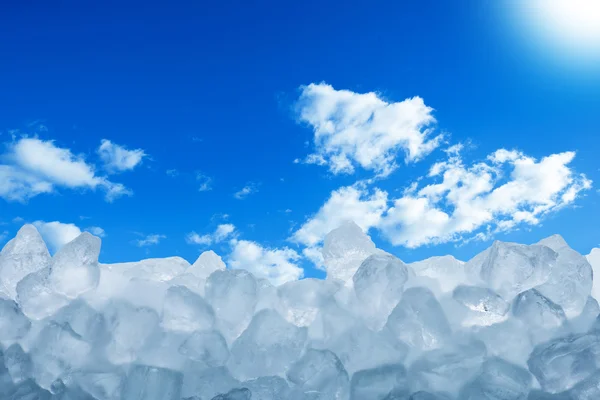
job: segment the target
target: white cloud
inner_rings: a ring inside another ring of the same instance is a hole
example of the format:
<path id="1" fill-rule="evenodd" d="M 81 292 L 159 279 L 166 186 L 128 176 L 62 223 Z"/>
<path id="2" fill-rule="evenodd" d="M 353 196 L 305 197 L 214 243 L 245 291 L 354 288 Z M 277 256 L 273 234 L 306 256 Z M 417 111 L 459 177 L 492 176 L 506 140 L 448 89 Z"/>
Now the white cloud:
<path id="1" fill-rule="evenodd" d="M 124 195 L 131 195 L 131 191 L 121 184 L 112 182 L 105 177 L 97 176 L 92 165 L 87 163 L 82 156 L 76 156 L 68 149 L 55 146 L 54 141 L 45 141 L 35 138 L 23 138 L 7 145 L 7 150 L 0 158 L 0 197 L 10 201 L 17 201 L 24 202 L 31 198 L 43 193 L 52 193 L 56 187 L 64 187 L 74 189 L 93 189 L 102 188 L 106 193 L 106 200 L 110 202 Z"/>
<path id="2" fill-rule="evenodd" d="M 460 153 L 462 146 L 453 146 L 446 151 L 448 159 L 431 165 L 427 176 L 421 177 L 407 187 L 399 198 L 388 199 L 388 193 L 376 187 L 369 188 L 364 181 L 351 186 L 335 190 L 316 214 L 312 216 L 292 235 L 291 240 L 307 247 L 303 251 L 304 256 L 319 264 L 317 250 L 325 235 L 346 220 L 353 220 L 366 232 L 372 228 L 377 230 L 394 245 L 412 248 L 424 245 L 451 241 L 490 238 L 496 232 L 513 230 L 524 224 L 529 225 L 538 225 L 546 215 L 570 204 L 591 186 L 591 181 L 568 166 L 576 155 L 572 152 L 557 153 L 537 160 L 520 152 L 501 149 L 491 154 L 483 161 L 465 165 Z"/>
<path id="3" fill-rule="evenodd" d="M 159 244 L 161 240 L 166 238 L 166 236 L 165 235 L 157 234 L 150 234 L 141 239 L 136 240 L 135 243 L 138 247 L 145 247 Z"/>
<path id="4" fill-rule="evenodd" d="M 9 233 L 9 232 L 5 230 L 6 231 L 0 232 L 0 243 L 4 243 L 8 237 Z"/>
<path id="5" fill-rule="evenodd" d="M 37 229 L 51 251 L 55 252 L 61 248 L 62 246 L 78 237 L 82 232 L 80 228 L 71 223 L 64 223 L 57 221 L 48 222 L 42 221 L 35 221 L 33 224 Z"/>
<path id="6" fill-rule="evenodd" d="M 244 269 L 249 271 L 259 278 L 263 278 L 268 279 L 273 285 L 280 285 L 286 282 L 296 280 L 302 277 L 303 270 L 294 263 L 300 259 L 300 255 L 295 251 L 289 248 L 277 249 L 266 248 L 255 242 L 244 240 L 231 240 L 232 250 L 228 260 L 229 265 L 233 268 L 238 269 Z"/>
<path id="7" fill-rule="evenodd" d="M 346 90 L 336 90 L 331 86 L 324 83 L 314 84 L 302 87 L 302 92 L 297 104 L 300 121 L 307 123 L 313 128 L 315 152 L 306 158 L 305 162 L 321 165 L 327 165 L 332 173 L 353 173 L 357 164 L 365 169 L 374 171 L 381 176 L 386 176 L 398 167 L 396 161 L 399 152 L 405 152 L 405 162 L 413 162 L 422 158 L 440 145 L 442 135 L 433 136 L 435 119 L 432 115 L 433 109 L 425 105 L 421 97 L 415 97 L 399 102 L 387 102 L 373 92 L 361 94 Z"/>
<path id="8" fill-rule="evenodd" d="M 199 183 L 199 188 L 198 190 L 202 192 L 212 190 L 212 178 L 205 175 L 197 171 L 196 175 L 196 179 Z"/>
<path id="9" fill-rule="evenodd" d="M 229 238 L 234 234 L 235 230 L 235 226 L 232 224 L 220 224 L 213 233 L 209 234 L 199 235 L 198 233 L 194 232 L 189 233 L 186 237 L 186 241 L 190 244 L 206 245 L 210 245 L 214 243 L 219 243 Z"/>
<path id="10" fill-rule="evenodd" d="M 92 226 L 85 228 L 85 230 L 96 236 L 101 237 L 105 237 L 106 235 L 106 234 L 103 228 L 95 226 Z"/>
<path id="11" fill-rule="evenodd" d="M 537 225 L 545 215 L 558 210 L 572 202 L 585 190 L 591 188 L 591 181 L 581 174 L 577 174 L 568 166 L 575 157 L 575 152 L 558 153 L 543 158 L 539 161 L 520 152 L 501 149 L 488 156 L 487 161 L 466 166 L 458 153 L 451 155 L 447 161 L 435 164 L 430 168 L 429 178 L 440 181 L 424 186 L 415 193 L 408 194 L 396 200 L 378 225 L 384 235 L 392 244 L 413 247 L 462 239 L 482 228 L 491 233 L 516 229 L 520 224 Z"/>
<path id="12" fill-rule="evenodd" d="M 359 183 L 355 185 L 341 188 L 334 191 L 329 198 L 316 214 L 309 218 L 293 235 L 291 239 L 306 246 L 313 246 L 321 242 L 327 233 L 336 228 L 344 221 L 352 220 L 366 232 L 372 227 L 377 226 L 380 222 L 382 214 L 386 211 L 388 194 L 384 191 L 376 189 L 370 195 L 364 185 Z"/>
<path id="13" fill-rule="evenodd" d="M 106 169 L 111 172 L 120 172 L 134 169 L 138 165 L 141 163 L 146 154 L 142 149 L 129 150 L 123 146 L 114 143 L 107 139 L 103 139 L 97 151 L 104 164 Z"/>
<path id="14" fill-rule="evenodd" d="M 249 195 L 258 192 L 258 186 L 256 183 L 250 182 L 247 185 L 237 192 L 233 194 L 235 198 L 240 200 L 245 198 Z"/>
<path id="15" fill-rule="evenodd" d="M 168 176 L 173 177 L 177 177 L 179 175 L 179 171 L 176 169 L 169 169 L 165 171 Z"/>

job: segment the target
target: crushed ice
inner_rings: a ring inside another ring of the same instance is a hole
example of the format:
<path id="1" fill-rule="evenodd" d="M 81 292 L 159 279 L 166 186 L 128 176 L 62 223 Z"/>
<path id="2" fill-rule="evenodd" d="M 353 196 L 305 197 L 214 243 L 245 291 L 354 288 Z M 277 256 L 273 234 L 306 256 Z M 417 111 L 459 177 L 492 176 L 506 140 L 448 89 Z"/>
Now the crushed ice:
<path id="1" fill-rule="evenodd" d="M 347 223 L 327 235 L 322 256 L 330 274 L 327 280 L 305 279 L 276 287 L 246 271 L 229 269 L 214 251 L 204 252 L 193 265 L 178 257 L 117 264 L 99 264 L 100 239 L 85 232 L 51 256 L 35 227 L 26 224 L 0 254 L 0 399 L 19 400 L 346 400 L 437 400 L 600 399 L 600 308 L 596 300 L 600 287 L 594 286 L 592 264 L 600 268 L 600 253 L 595 249 L 587 258 L 572 250 L 558 234 L 533 245 L 497 242 L 465 264 L 447 255 L 409 264 L 377 248 L 355 224 Z"/>

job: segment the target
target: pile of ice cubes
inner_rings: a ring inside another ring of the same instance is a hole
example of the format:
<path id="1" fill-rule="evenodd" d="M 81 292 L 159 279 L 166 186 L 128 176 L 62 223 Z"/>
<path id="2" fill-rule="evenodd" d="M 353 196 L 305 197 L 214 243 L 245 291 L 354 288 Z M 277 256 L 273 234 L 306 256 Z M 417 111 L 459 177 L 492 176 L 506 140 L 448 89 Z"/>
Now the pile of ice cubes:
<path id="1" fill-rule="evenodd" d="M 178 257 L 119 264 L 99 264 L 100 239 L 85 232 L 51 256 L 35 227 L 26 224 L 0 254 L 0 399 L 19 400 L 227 400 L 433 400 L 600 399 L 600 309 L 594 296 L 592 264 L 599 268 L 600 252 L 594 251 L 587 258 L 572 250 L 560 236 L 553 236 L 533 245 L 497 242 L 465 264 L 447 255 L 409 264 L 378 249 L 356 225 L 348 223 L 328 234 L 323 251 L 324 261 L 330 273 L 327 280 L 305 279 L 276 287 L 246 271 L 229 269 L 213 251 L 204 252 L 193 265 Z"/>

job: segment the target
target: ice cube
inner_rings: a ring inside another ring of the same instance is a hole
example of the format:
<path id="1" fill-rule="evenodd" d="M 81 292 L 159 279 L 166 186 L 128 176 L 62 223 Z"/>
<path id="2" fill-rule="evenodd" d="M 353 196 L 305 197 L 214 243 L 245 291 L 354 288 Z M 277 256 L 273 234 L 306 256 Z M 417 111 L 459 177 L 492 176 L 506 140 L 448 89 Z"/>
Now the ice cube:
<path id="1" fill-rule="evenodd" d="M 87 232 L 84 232 L 76 238 L 62 247 L 53 257 L 50 264 L 50 270 L 49 283 L 54 291 L 68 298 L 73 299 L 97 286 L 100 278 L 100 270 L 98 264 L 98 257 L 100 250 L 101 240 Z"/>
<path id="2" fill-rule="evenodd" d="M 70 301 L 64 296 L 57 293 L 51 288 L 49 280 L 50 268 L 45 268 L 24 277 L 17 285 L 17 302 L 21 308 L 22 312 L 29 318 L 33 320 L 41 320 L 50 316 L 66 305 Z"/>
<path id="3" fill-rule="evenodd" d="M 29 354 L 25 353 L 19 344 L 15 343 L 10 346 L 4 353 L 4 362 L 10 376 L 15 384 L 18 384 L 32 377 L 32 363 Z"/>
<path id="4" fill-rule="evenodd" d="M 361 370 L 370 369 L 383 364 L 392 364 L 404 360 L 408 352 L 408 347 L 403 343 L 399 341 L 388 331 L 384 330 L 379 332 L 375 332 L 362 325 L 356 325 L 346 330 L 330 342 L 326 348 L 330 349 L 339 357 L 348 373 L 352 374 L 356 371 Z"/>
<path id="5" fill-rule="evenodd" d="M 332 352 L 328 350 L 324 350 L 308 349 L 300 359 L 292 365 L 290 369 L 287 373 L 288 380 L 294 384 L 299 389 L 305 392 L 310 391 L 315 391 L 324 396 L 323 399 L 346 399 L 349 392 L 349 380 L 347 372 L 338 357 Z"/>
<path id="6" fill-rule="evenodd" d="M 147 339 L 150 337 L 157 327 L 160 319 L 154 310 L 143 307 L 136 307 L 126 302 L 115 300 L 108 304 L 105 310 L 105 316 L 109 330 L 112 334 L 112 338 L 106 349 L 106 356 L 113 364 L 121 364 L 133 362 L 137 358 L 138 352 L 146 343 Z"/>
<path id="7" fill-rule="evenodd" d="M 212 273 L 218 270 L 225 270 L 226 266 L 221 257 L 217 255 L 214 251 L 210 250 L 202 253 L 190 268 L 188 268 L 186 272 L 194 275 L 199 278 L 206 280 Z"/>
<path id="8" fill-rule="evenodd" d="M 250 390 L 246 388 L 240 388 L 238 389 L 233 389 L 227 393 L 218 395 L 212 398 L 212 400 L 249 400 L 252 398 L 252 394 Z"/>
<path id="9" fill-rule="evenodd" d="M 479 371 L 486 358 L 487 354 L 485 345 L 480 341 L 467 338 L 463 338 L 442 348 L 426 352 L 411 364 L 408 375 L 408 379 L 412 390 L 416 391 L 420 390 L 432 392 L 446 392 L 454 396 L 458 393 L 462 385 L 475 376 Z"/>
<path id="10" fill-rule="evenodd" d="M 404 292 L 402 299 L 389 316 L 386 326 L 395 336 L 412 347 L 421 350 L 431 350 L 443 346 L 451 334 L 451 330 L 449 324 L 439 303 L 431 291 L 425 288 L 416 287 L 408 289 Z"/>
<path id="11" fill-rule="evenodd" d="M 135 262 L 108 264 L 102 264 L 105 269 L 119 273 L 124 276 L 132 278 L 144 279 L 157 282 L 166 282 L 186 272 L 190 266 L 189 262 L 180 257 L 167 257 L 165 258 L 156 258 L 146 259 Z"/>
<path id="12" fill-rule="evenodd" d="M 299 281 L 292 281 L 285 283 L 277 288 L 278 300 L 275 307 L 286 320 L 298 326 L 310 326 L 315 319 L 318 312 L 327 302 L 332 301 L 333 296 L 340 287 L 337 281 L 329 281 L 311 278 L 307 278 Z"/>
<path id="13" fill-rule="evenodd" d="M 535 289 L 530 289 L 518 295 L 515 299 L 513 305 L 513 315 L 530 327 L 530 337 L 533 343 L 538 343 L 550 339 L 559 328 L 563 328 L 566 321 L 566 317 L 561 307 L 544 296 Z"/>
<path id="14" fill-rule="evenodd" d="M 517 365 L 526 366 L 528 356 L 534 347 L 529 338 L 529 329 L 521 320 L 514 318 L 510 318 L 503 322 L 483 327 L 479 327 L 473 330 L 474 335 L 486 344 L 487 351 L 490 356 L 497 356 Z"/>
<path id="15" fill-rule="evenodd" d="M 592 267 L 593 273 L 593 277 L 596 278 L 600 277 L 600 248 L 594 248 L 586 257 L 587 260 Z M 592 287 L 592 295 L 596 300 L 600 300 L 600 279 L 594 279 Z"/>
<path id="16" fill-rule="evenodd" d="M 380 400 L 384 399 L 387 395 L 394 391 L 406 391 L 408 388 L 406 377 L 406 370 L 402 364 L 392 364 L 388 365 L 384 365 L 371 369 L 358 371 L 353 374 L 350 385 L 350 400 L 361 400 L 365 399 Z"/>
<path id="17" fill-rule="evenodd" d="M 22 338 L 30 329 L 31 323 L 27 317 L 23 313 L 17 303 L 12 300 L 0 299 L 0 340 L 14 340 Z"/>
<path id="18" fill-rule="evenodd" d="M 459 398 L 466 400 L 479 400 L 483 399 L 496 400 L 520 400 L 526 397 L 531 387 L 531 375 L 527 370 L 498 358 L 492 357 L 483 364 L 482 371 L 476 379 L 466 385 L 461 392 Z"/>
<path id="19" fill-rule="evenodd" d="M 64 307 L 59 310 L 53 318 L 57 322 L 63 324 L 68 323 L 72 330 L 80 336 L 84 340 L 90 343 L 95 343 L 105 338 L 108 334 L 106 330 L 106 323 L 103 315 L 91 307 L 83 299 L 76 299 Z"/>
<path id="20" fill-rule="evenodd" d="M 204 364 L 196 365 L 197 368 L 192 367 L 184 373 L 184 377 L 182 393 L 182 397 L 187 397 L 196 396 L 201 399 L 211 399 L 215 396 L 221 394 L 226 393 L 235 388 L 239 388 L 240 382 L 233 378 L 229 372 L 225 367 L 206 368 Z"/>
<path id="21" fill-rule="evenodd" d="M 181 400 L 181 390 L 183 377 L 181 373 L 163 368 L 159 368 L 141 365 L 135 365 L 129 372 L 122 390 L 121 397 L 122 400 Z"/>
<path id="22" fill-rule="evenodd" d="M 228 365 L 232 375 L 241 380 L 246 380 L 263 376 L 284 374 L 291 363 L 297 359 L 302 351 L 306 342 L 307 332 L 306 328 L 300 328 L 286 321 L 274 310 L 262 310 L 254 316 L 249 326 L 233 344 L 231 348 L 231 354 Z"/>
<path id="23" fill-rule="evenodd" d="M 571 318 L 581 313 L 592 290 L 592 268 L 584 256 L 581 255 L 569 247 L 559 235 L 555 235 L 543 240 L 537 244 L 548 246 L 553 249 L 558 255 L 556 263 L 549 276 L 546 282 L 535 288 L 541 293 L 555 303 L 562 307 L 567 317 Z"/>
<path id="24" fill-rule="evenodd" d="M 517 294 L 545 283 L 549 278 L 558 258 L 558 254 L 546 246 L 540 245 L 533 245 L 529 246 L 513 243 L 507 243 L 496 241 L 489 250 L 481 269 L 481 278 L 495 291 L 507 301 L 511 301 Z"/>
<path id="25" fill-rule="evenodd" d="M 408 279 L 409 275 L 408 267 L 400 260 L 393 256 L 385 254 L 376 254 L 368 257 L 360 266 L 353 277 L 354 289 L 360 305 L 361 313 L 364 317 L 366 325 L 375 330 L 380 330 L 385 324 L 389 315 L 401 298 L 405 283 Z"/>
<path id="26" fill-rule="evenodd" d="M 0 388 L 0 393 L 3 397 L 1 398 L 8 400 L 52 400 L 52 393 L 42 388 L 32 379 L 27 380 L 22 382 L 13 387 L 7 388 Z"/>
<path id="27" fill-rule="evenodd" d="M 217 328 L 230 343 L 234 340 L 246 329 L 252 318 L 257 300 L 257 284 L 255 278 L 248 272 L 244 270 L 217 270 L 209 276 L 206 285 L 206 299 L 212 306 L 215 312 L 217 319 Z"/>
<path id="28" fill-rule="evenodd" d="M 74 372 L 68 378 L 88 393 L 98 400 L 121 400 L 121 393 L 126 376 L 124 372 L 119 368 L 115 369 L 112 365 L 108 367 Z"/>
<path id="29" fill-rule="evenodd" d="M 29 274 L 35 272 L 48 266 L 51 258 L 46 246 L 41 236 L 33 225 L 25 224 L 17 233 L 16 237 L 9 241 L 4 247 L 0 253 L 0 294 L 3 294 L 12 299 L 16 299 L 17 293 L 17 285 L 19 281 Z"/>
<path id="30" fill-rule="evenodd" d="M 468 310 L 466 318 L 463 322 L 463 326 L 481 325 L 486 326 L 500 322 L 506 319 L 510 304 L 495 292 L 490 289 L 474 286 L 459 285 L 454 290 L 452 295 L 453 299 Z"/>
<path id="31" fill-rule="evenodd" d="M 286 380 L 278 376 L 264 376 L 255 379 L 243 382 L 241 386 L 250 390 L 252 394 L 251 400 L 274 400 L 287 399 L 290 389 Z"/>
<path id="32" fill-rule="evenodd" d="M 589 334 L 573 335 L 556 339 L 536 346 L 529 358 L 528 363 L 529 369 L 539 382 L 543 390 L 552 393 L 557 393 L 570 389 L 579 382 L 595 373 L 599 364 L 598 356 L 600 352 L 600 333 L 594 332 Z"/>
<path id="33" fill-rule="evenodd" d="M 417 276 L 430 278 L 439 283 L 441 291 L 445 293 L 451 292 L 457 285 L 466 283 L 467 279 L 465 271 L 465 263 L 457 259 L 450 255 L 431 257 L 427 259 L 409 264 L 409 267 L 414 271 Z"/>
<path id="34" fill-rule="evenodd" d="M 343 223 L 337 228 L 328 233 L 325 238 L 322 253 L 328 279 L 336 279 L 346 282 L 352 279 L 354 274 L 364 260 L 371 255 L 382 251 L 376 249 L 375 245 L 368 235 L 364 233 L 362 229 L 352 221 L 348 221 Z"/>
<path id="35" fill-rule="evenodd" d="M 215 321 L 215 316 L 212 308 L 201 296 L 182 286 L 174 286 L 167 290 L 162 316 L 162 326 L 167 329 L 184 332 L 192 332 L 196 330 L 205 330 L 212 329 Z"/>
<path id="36" fill-rule="evenodd" d="M 224 337 L 217 331 L 212 330 L 210 331 L 201 331 L 195 332 L 184 341 L 178 350 L 180 354 L 185 356 L 192 360 L 201 362 L 211 367 L 223 366 L 227 361 L 229 357 L 229 351 Z"/>
<path id="37" fill-rule="evenodd" d="M 41 332 L 35 345 L 30 354 L 33 364 L 33 374 L 38 384 L 45 388 L 50 388 L 53 382 L 65 374 L 86 364 L 91 361 L 89 357 L 92 351 L 92 347 L 73 331 L 68 324 L 61 325 L 51 321 Z"/>

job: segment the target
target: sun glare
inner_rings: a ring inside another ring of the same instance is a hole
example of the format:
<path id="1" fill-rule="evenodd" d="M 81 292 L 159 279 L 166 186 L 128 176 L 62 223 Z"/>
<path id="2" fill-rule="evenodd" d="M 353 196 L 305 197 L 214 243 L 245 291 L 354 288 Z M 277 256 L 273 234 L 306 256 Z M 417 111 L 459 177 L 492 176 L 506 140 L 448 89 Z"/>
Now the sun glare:
<path id="1" fill-rule="evenodd" d="M 537 32 L 543 36 L 548 45 L 555 47 L 561 47 L 570 53 L 589 58 L 600 59 L 600 0 L 533 0 L 520 2 L 522 14 L 528 21 L 528 25 L 532 26 Z"/>

